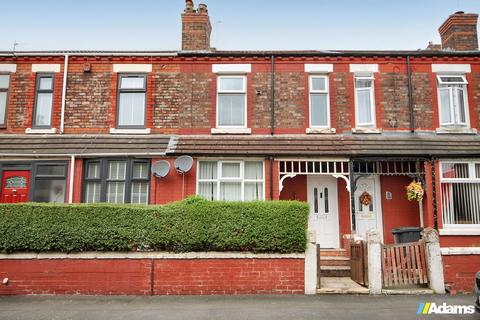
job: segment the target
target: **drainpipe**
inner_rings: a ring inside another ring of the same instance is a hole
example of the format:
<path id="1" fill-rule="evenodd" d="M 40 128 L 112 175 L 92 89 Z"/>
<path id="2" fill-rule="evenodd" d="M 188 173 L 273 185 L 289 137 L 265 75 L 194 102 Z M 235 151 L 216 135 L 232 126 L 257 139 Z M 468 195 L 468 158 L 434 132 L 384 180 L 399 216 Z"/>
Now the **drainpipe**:
<path id="1" fill-rule="evenodd" d="M 73 155 L 71 155 L 70 171 L 69 176 L 70 174 L 69 185 L 69 196 L 68 203 L 73 203 L 74 178 L 75 166 L 75 156 Z"/>
<path id="2" fill-rule="evenodd" d="M 62 91 L 61 113 L 60 133 L 63 134 L 64 132 L 65 109 L 66 101 L 66 93 L 67 83 L 68 65 L 69 55 L 65 55 L 64 66 L 63 80 Z"/>
<path id="3" fill-rule="evenodd" d="M 275 57 L 273 54 L 271 57 L 271 135 L 274 135 L 275 131 Z"/>
<path id="4" fill-rule="evenodd" d="M 269 157 L 270 165 L 270 200 L 274 200 L 273 191 L 274 190 L 273 185 L 273 171 L 274 157 L 272 156 Z"/>
<path id="5" fill-rule="evenodd" d="M 436 174 L 435 163 L 435 159 L 433 156 L 430 161 L 431 166 L 432 184 L 433 208 L 434 229 L 438 231 L 438 213 L 437 203 L 436 182 Z"/>
<path id="6" fill-rule="evenodd" d="M 415 132 L 414 113 L 413 91 L 412 77 L 411 72 L 411 68 L 410 57 L 408 54 L 406 59 L 407 63 L 407 67 L 408 87 L 408 102 L 410 121 L 410 130 L 412 133 Z"/>

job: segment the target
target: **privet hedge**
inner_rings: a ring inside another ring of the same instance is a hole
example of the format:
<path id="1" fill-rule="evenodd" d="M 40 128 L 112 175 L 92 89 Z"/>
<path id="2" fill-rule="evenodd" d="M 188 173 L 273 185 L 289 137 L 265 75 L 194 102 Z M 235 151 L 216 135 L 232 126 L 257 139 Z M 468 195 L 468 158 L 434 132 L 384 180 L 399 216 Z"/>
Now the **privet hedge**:
<path id="1" fill-rule="evenodd" d="M 181 252 L 194 251 L 240 251 L 288 253 L 304 252 L 306 244 L 306 234 L 308 211 L 308 204 L 292 201 L 248 202 L 213 202 L 194 197 L 180 202 L 159 206 L 113 205 L 109 204 L 79 205 L 37 204 L 0 204 L 0 251 L 4 253 L 32 251 L 36 252 L 55 251 L 68 252 L 91 251 L 118 251 L 151 250 Z"/>

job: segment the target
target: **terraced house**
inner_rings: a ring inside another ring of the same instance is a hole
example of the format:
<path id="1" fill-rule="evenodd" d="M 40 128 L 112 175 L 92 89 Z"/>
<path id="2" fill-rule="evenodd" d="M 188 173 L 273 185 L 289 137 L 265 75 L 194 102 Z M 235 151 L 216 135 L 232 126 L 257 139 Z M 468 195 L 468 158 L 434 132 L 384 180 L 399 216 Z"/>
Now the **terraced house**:
<path id="1" fill-rule="evenodd" d="M 468 287 L 480 262 L 480 55 L 478 50 L 477 15 L 460 12 L 450 15 L 439 29 L 443 44 L 415 51 L 221 51 L 210 47 L 211 26 L 207 7 L 188 0 L 182 16 L 182 50 L 159 52 L 67 51 L 63 52 L 0 52 L 0 148 L 1 202 L 35 202 L 164 204 L 196 193 L 212 200 L 240 201 L 290 199 L 308 202 L 311 208 L 310 227 L 317 235 L 317 241 L 323 248 L 340 249 L 346 247 L 352 234 L 363 236 L 371 227 L 381 230 L 384 243 L 393 242 L 391 229 L 402 226 L 433 227 L 439 229 L 446 283 L 460 289 Z M 425 192 L 422 201 L 408 201 L 406 187 L 413 181 L 419 182 Z M 174 160 L 184 155 L 193 157 L 193 168 L 184 174 L 174 170 Z M 160 177 L 152 173 L 152 166 L 163 160 L 170 162 L 172 170 Z"/>

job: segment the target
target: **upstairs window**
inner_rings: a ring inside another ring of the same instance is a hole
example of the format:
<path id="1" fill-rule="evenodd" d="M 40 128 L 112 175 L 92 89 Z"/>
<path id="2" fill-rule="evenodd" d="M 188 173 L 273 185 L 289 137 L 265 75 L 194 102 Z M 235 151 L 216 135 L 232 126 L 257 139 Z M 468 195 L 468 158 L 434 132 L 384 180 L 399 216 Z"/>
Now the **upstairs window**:
<path id="1" fill-rule="evenodd" d="M 0 74 L 0 127 L 4 127 L 6 125 L 7 109 L 8 99 L 8 95 L 10 80 L 10 75 L 6 74 Z"/>
<path id="2" fill-rule="evenodd" d="M 264 199 L 264 173 L 262 161 L 199 161 L 197 193 L 209 200 L 238 201 L 251 201 Z"/>
<path id="3" fill-rule="evenodd" d="M 99 159 L 95 160 L 89 160 L 86 162 L 84 179 L 84 202 L 89 203 L 103 202 L 114 203 L 123 203 L 148 204 L 149 192 L 149 162 L 146 160 L 128 159 L 130 160 L 118 159 Z"/>
<path id="4" fill-rule="evenodd" d="M 36 91 L 35 104 L 33 118 L 33 128 L 51 128 L 52 124 L 52 117 L 54 90 L 54 84 L 55 76 L 52 74 L 38 74 L 36 84 Z"/>
<path id="5" fill-rule="evenodd" d="M 117 112 L 117 128 L 145 128 L 146 126 L 145 120 L 146 116 L 146 95 L 147 89 L 146 84 L 147 80 L 147 76 L 143 74 L 123 74 L 119 76 Z"/>
<path id="6" fill-rule="evenodd" d="M 355 75 L 355 86 L 356 126 L 359 127 L 375 127 L 375 111 L 374 88 L 374 79 L 373 75 Z"/>
<path id="7" fill-rule="evenodd" d="M 246 128 L 246 121 L 247 117 L 246 106 L 246 76 L 218 76 L 217 93 L 217 128 Z"/>
<path id="8" fill-rule="evenodd" d="M 438 92 L 440 111 L 440 120 L 441 126 L 468 126 L 469 118 L 468 112 L 467 85 L 468 83 L 464 75 L 437 75 L 438 87 Z"/>
<path id="9" fill-rule="evenodd" d="M 310 77 L 309 85 L 310 91 L 310 128 L 329 128 L 330 126 L 329 94 L 328 76 L 324 75 L 314 75 Z"/>

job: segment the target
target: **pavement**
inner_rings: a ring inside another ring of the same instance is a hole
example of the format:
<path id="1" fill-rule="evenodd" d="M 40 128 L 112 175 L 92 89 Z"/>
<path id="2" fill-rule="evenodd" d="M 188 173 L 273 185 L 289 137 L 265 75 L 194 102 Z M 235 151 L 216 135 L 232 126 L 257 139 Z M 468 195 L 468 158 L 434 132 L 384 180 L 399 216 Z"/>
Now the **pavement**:
<path id="1" fill-rule="evenodd" d="M 440 316 L 416 315 L 420 302 L 431 302 L 464 305 L 473 305 L 473 295 L 442 296 L 438 295 L 399 296 L 339 295 L 328 295 L 306 296 L 161 296 L 149 297 L 127 296 L 108 297 L 102 296 L 26 296 L 0 297 L 0 320 L 17 319 L 47 319 L 52 320 L 69 319 L 80 320 L 91 319 L 95 320 L 118 319 L 187 319 L 192 320 L 213 319 L 274 319 L 278 320 L 317 319 L 353 319 L 358 320 L 369 319 L 480 319 L 480 314 L 468 315 L 444 315 Z"/>

